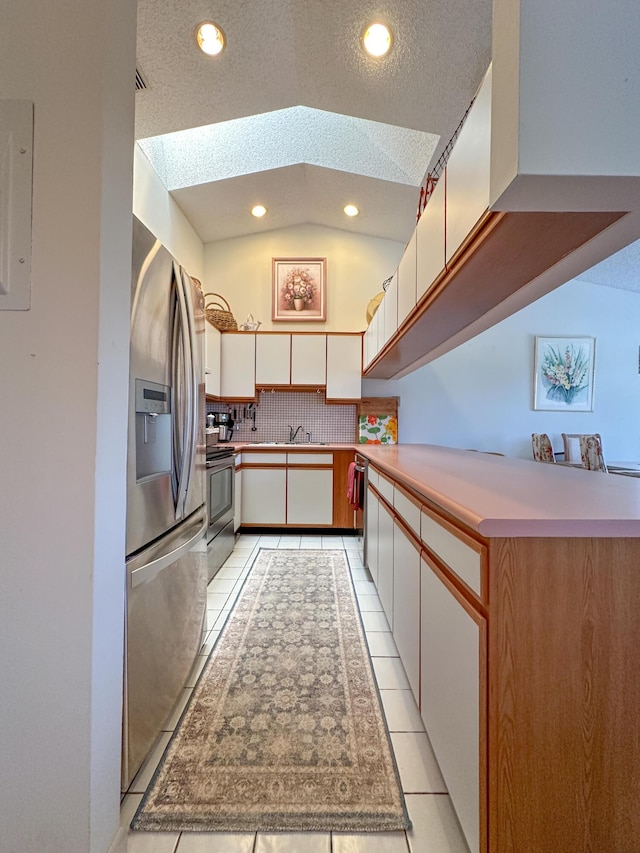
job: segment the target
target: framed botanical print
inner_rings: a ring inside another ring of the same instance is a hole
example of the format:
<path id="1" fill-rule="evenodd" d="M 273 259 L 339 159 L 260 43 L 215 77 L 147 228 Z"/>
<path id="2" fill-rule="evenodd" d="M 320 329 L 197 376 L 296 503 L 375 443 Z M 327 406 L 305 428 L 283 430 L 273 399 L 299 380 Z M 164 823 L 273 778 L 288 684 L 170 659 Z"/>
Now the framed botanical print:
<path id="1" fill-rule="evenodd" d="M 535 337 L 534 409 L 549 411 L 593 411 L 595 347 L 595 339 L 591 337 L 559 337 Z"/>

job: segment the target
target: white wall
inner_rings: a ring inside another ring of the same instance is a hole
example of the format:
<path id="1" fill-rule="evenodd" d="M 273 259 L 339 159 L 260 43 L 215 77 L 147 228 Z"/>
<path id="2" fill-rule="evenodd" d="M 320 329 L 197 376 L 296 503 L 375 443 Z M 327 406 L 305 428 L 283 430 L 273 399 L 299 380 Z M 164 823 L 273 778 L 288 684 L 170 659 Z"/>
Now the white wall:
<path id="1" fill-rule="evenodd" d="M 260 330 L 337 331 L 360 331 L 366 329 L 366 308 L 370 299 L 382 290 L 382 282 L 395 271 L 404 250 L 404 244 L 313 225 L 304 225 L 255 235 L 207 244 L 205 250 L 204 290 L 219 293 L 228 301 L 235 319 L 242 324 L 250 313 L 262 323 Z M 272 322 L 272 257 L 327 257 L 327 323 L 299 322 Z"/>
<path id="2" fill-rule="evenodd" d="M 606 460 L 640 460 L 640 376 L 638 372 L 638 348 L 640 344 L 640 294 L 574 280 L 431 363 L 393 384 L 400 392 L 399 441 L 413 443 L 431 443 L 456 447 L 498 451 L 513 456 L 531 459 L 531 432 L 547 432 L 556 451 L 562 451 L 561 432 L 599 432 L 602 436 Z M 533 411 L 534 337 L 554 335 L 594 336 L 596 340 L 594 411 L 590 413 L 564 413 Z"/>
<path id="3" fill-rule="evenodd" d="M 136 0 L 63 0 L 26 0 L 4 5 L 0 30 L 0 97 L 26 99 L 35 102 L 32 269 L 32 303 L 30 311 L 0 312 L 0 401 L 0 477 L 0 851 L 8 853 L 104 853 L 118 828 L 122 662 L 125 483 L 130 284 L 132 169 Z"/>
<path id="4" fill-rule="evenodd" d="M 134 147 L 133 202 L 133 212 L 185 268 L 191 276 L 202 279 L 204 271 L 204 255 L 203 244 L 175 201 L 170 195 L 137 142 Z"/>

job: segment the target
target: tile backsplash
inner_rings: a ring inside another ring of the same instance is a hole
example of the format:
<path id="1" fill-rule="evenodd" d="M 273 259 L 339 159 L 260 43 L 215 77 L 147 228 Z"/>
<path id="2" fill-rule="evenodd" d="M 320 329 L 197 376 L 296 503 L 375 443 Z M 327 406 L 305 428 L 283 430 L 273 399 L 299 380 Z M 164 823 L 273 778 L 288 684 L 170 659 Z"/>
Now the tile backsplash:
<path id="1" fill-rule="evenodd" d="M 307 442 L 307 433 L 311 433 L 311 442 L 355 443 L 356 439 L 357 416 L 355 404 L 326 404 L 324 392 L 275 392 L 267 391 L 259 394 L 255 410 L 255 422 L 256 432 L 252 431 L 253 421 L 247 404 L 207 403 L 207 412 L 230 412 L 235 421 L 233 441 L 285 441 L 289 439 L 289 424 L 295 429 L 301 425 L 296 441 Z"/>

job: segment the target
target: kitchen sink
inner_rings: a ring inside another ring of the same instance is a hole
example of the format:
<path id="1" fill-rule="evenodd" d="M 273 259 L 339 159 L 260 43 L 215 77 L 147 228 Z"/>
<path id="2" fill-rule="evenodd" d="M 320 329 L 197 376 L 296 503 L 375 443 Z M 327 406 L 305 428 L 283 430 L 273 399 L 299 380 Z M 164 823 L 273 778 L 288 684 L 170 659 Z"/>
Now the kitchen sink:
<path id="1" fill-rule="evenodd" d="M 301 447 L 328 446 L 329 442 L 312 442 L 308 443 L 298 442 L 276 441 L 263 441 L 261 442 L 251 442 L 251 446 L 276 446 Z"/>

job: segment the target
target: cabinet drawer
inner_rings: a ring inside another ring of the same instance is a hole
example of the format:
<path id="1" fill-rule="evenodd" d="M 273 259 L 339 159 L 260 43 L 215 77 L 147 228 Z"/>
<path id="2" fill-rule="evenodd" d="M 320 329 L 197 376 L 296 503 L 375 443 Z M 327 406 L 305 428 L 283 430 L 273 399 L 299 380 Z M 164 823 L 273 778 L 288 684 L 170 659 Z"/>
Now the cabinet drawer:
<path id="1" fill-rule="evenodd" d="M 256 452 L 245 452 L 243 453 L 244 465 L 249 465 L 258 464 L 262 465 L 266 464 L 277 465 L 285 465 L 287 461 L 287 453 Z"/>
<path id="2" fill-rule="evenodd" d="M 417 500 L 413 498 L 406 492 L 396 485 L 394 488 L 393 504 L 398 514 L 408 526 L 411 528 L 418 538 L 420 538 L 421 516 L 421 507 Z"/>
<path id="3" fill-rule="evenodd" d="M 368 469 L 368 480 L 369 484 L 373 486 L 377 489 L 378 488 L 379 480 L 380 476 L 378 470 L 369 464 Z"/>
<path id="4" fill-rule="evenodd" d="M 423 506 L 421 514 L 421 526 L 420 535 L 425 547 L 445 563 L 479 598 L 483 598 L 485 586 L 484 579 L 486 560 L 486 548 L 463 533 L 448 525 Z"/>
<path id="5" fill-rule="evenodd" d="M 377 488 L 381 495 L 387 500 L 389 504 L 393 505 L 394 493 L 394 486 L 391 480 L 387 479 L 386 475 L 380 474 L 378 480 Z"/>
<path id="6" fill-rule="evenodd" d="M 287 453 L 287 461 L 289 465 L 324 465 L 333 466 L 333 454 L 327 453 L 322 453 L 303 452 L 299 453 Z"/>

